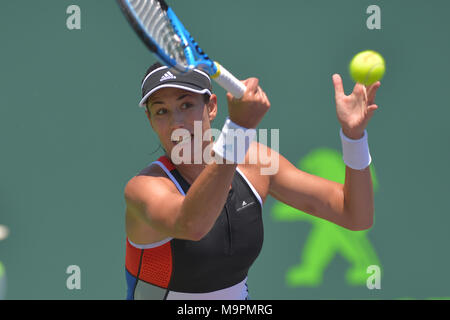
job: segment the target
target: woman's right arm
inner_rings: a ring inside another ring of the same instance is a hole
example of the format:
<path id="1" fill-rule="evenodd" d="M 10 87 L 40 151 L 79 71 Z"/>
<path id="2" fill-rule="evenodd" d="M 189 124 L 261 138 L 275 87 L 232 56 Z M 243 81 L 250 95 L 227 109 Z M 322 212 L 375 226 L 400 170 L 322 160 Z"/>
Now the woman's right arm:
<path id="1" fill-rule="evenodd" d="M 210 164 L 204 169 L 191 186 L 186 196 L 181 195 L 170 180 L 162 177 L 148 176 L 137 176 L 130 180 L 125 189 L 125 197 L 127 209 L 151 227 L 167 237 L 191 240 L 197 241 L 204 237 L 211 229 L 224 206 L 234 174 L 236 166 L 235 164 Z"/>
<path id="2" fill-rule="evenodd" d="M 213 163 L 206 166 L 190 187 L 185 197 L 180 194 L 171 181 L 163 177 L 153 176 L 137 176 L 130 180 L 125 189 L 125 199 L 129 208 L 151 227 L 167 237 L 192 240 L 200 240 L 210 231 L 221 212 L 225 204 L 237 164 L 219 164 Z M 243 82 L 248 88 L 241 99 L 235 99 L 229 94 L 227 95 L 229 116 L 234 123 L 246 128 L 256 128 L 258 124 L 270 107 L 270 103 L 263 90 L 259 87 L 257 79 L 251 78 Z"/>

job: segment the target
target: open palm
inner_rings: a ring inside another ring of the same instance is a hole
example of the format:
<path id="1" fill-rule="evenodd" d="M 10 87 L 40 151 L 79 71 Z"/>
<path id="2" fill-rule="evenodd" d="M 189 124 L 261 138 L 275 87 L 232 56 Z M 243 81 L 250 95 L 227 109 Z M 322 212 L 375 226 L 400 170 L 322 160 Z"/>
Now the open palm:
<path id="1" fill-rule="evenodd" d="M 334 74 L 332 78 L 335 90 L 336 111 L 338 119 L 341 124 L 344 133 L 348 138 L 357 139 L 362 137 L 365 129 L 375 110 L 379 107 L 374 103 L 377 89 L 380 87 L 381 83 L 378 81 L 370 86 L 368 87 L 358 83 L 354 87 L 353 91 L 349 96 L 345 95 L 341 78 L 339 74 Z"/>

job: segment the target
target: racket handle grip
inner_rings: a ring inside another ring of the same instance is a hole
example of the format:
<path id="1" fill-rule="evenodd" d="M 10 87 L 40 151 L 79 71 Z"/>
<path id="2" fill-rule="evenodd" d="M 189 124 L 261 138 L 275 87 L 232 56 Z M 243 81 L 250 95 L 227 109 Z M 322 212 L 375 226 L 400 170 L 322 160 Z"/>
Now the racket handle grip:
<path id="1" fill-rule="evenodd" d="M 235 77 L 226 69 L 217 62 L 215 62 L 217 68 L 217 72 L 212 77 L 215 81 L 227 91 L 231 93 L 235 98 L 239 99 L 243 96 L 246 89 L 245 85 Z"/>

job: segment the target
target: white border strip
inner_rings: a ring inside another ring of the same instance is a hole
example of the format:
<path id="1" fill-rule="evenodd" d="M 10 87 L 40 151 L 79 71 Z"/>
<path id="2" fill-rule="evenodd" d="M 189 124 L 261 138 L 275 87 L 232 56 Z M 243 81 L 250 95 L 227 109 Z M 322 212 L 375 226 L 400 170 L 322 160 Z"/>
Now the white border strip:
<path id="1" fill-rule="evenodd" d="M 134 247 L 140 249 L 148 249 L 155 248 L 161 246 L 165 244 L 173 239 L 174 238 L 170 237 L 157 242 L 143 245 L 137 244 L 128 239 L 128 242 Z"/>
<path id="2" fill-rule="evenodd" d="M 142 245 L 133 243 L 132 241 L 128 239 L 129 243 L 134 247 L 135 247 L 139 249 L 149 249 L 158 247 L 165 244 L 173 239 L 172 237 L 168 237 L 168 238 L 162 240 L 158 242 Z M 155 164 L 159 165 L 176 186 L 177 188 L 184 197 L 186 195 L 185 194 L 183 190 L 177 181 L 174 177 L 161 161 L 155 161 L 150 164 L 150 165 Z"/>
<path id="3" fill-rule="evenodd" d="M 208 78 L 209 81 L 211 82 L 210 78 L 208 74 L 200 70 L 196 69 L 192 69 L 192 70 L 201 74 Z"/>
<path id="4" fill-rule="evenodd" d="M 139 106 L 144 107 L 145 107 L 144 101 L 145 102 L 148 98 L 149 96 L 157 90 L 162 89 L 160 88 L 165 88 L 169 87 L 182 89 L 188 91 L 200 94 L 204 94 L 206 93 L 210 95 L 211 96 L 212 94 L 210 90 L 208 89 L 197 90 L 187 87 L 181 85 L 171 84 L 163 84 L 165 85 L 160 85 L 154 88 L 150 91 L 143 97 L 139 103 Z"/>
<path id="5" fill-rule="evenodd" d="M 141 90 L 142 90 L 144 85 L 146 81 L 151 75 L 160 70 L 164 69 L 168 69 L 168 67 L 167 66 L 164 66 L 160 67 L 154 70 L 147 75 L 143 81 L 141 85 Z"/>
<path id="6" fill-rule="evenodd" d="M 184 197 L 186 195 L 182 188 L 178 182 L 170 172 L 165 166 L 162 162 L 158 161 L 154 161 L 156 162 L 152 162 L 151 164 L 158 164 L 164 171 L 176 186 L 177 188 Z"/>
<path id="7" fill-rule="evenodd" d="M 262 199 L 256 190 L 247 178 L 243 173 L 237 166 L 236 169 L 241 176 L 242 176 L 249 186 L 259 201 L 261 206 L 262 208 L 263 206 L 263 204 Z"/>
<path id="8" fill-rule="evenodd" d="M 146 81 L 151 75 L 160 70 L 165 69 L 170 69 L 166 66 L 162 66 L 154 70 L 147 75 L 144 79 L 141 85 L 141 90 L 142 90 L 144 85 Z M 203 75 L 204 76 L 211 82 L 210 78 L 208 74 L 200 70 L 196 69 L 191 69 L 194 71 Z"/>
<path id="9" fill-rule="evenodd" d="M 170 291 L 167 296 L 167 300 L 245 300 L 248 295 L 248 291 L 246 283 L 247 281 L 247 277 L 237 284 L 227 288 L 205 293 L 186 293 L 182 292 Z"/>

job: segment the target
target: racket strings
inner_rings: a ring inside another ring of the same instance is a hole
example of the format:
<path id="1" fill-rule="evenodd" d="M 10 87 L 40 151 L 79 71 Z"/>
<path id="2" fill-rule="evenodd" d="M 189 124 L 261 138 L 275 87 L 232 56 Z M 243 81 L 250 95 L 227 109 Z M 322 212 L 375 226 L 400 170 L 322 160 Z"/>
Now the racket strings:
<path id="1" fill-rule="evenodd" d="M 165 11 L 161 7 L 160 3 L 155 0 L 131 0 L 130 3 L 137 16 L 140 20 L 146 31 L 150 36 L 166 54 L 181 64 L 186 64 L 186 58 L 184 54 L 183 46 L 180 39 L 174 31 Z"/>

